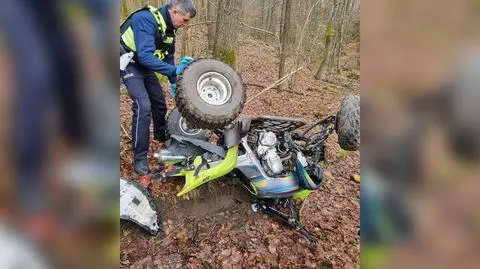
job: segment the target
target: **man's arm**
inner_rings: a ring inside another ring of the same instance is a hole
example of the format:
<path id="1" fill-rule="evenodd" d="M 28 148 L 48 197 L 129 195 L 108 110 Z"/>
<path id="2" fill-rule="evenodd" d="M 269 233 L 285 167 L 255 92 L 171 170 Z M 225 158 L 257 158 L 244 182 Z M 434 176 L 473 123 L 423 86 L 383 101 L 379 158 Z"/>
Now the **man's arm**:
<path id="1" fill-rule="evenodd" d="M 136 14 L 136 18 L 132 18 L 132 24 L 131 26 L 134 32 L 135 36 L 135 41 L 137 57 L 140 64 L 156 72 L 158 72 L 170 78 L 176 76 L 176 67 L 172 62 L 171 64 L 163 61 L 159 59 L 154 55 L 155 47 L 155 35 L 158 26 L 151 14 L 145 12 L 141 12 Z"/>

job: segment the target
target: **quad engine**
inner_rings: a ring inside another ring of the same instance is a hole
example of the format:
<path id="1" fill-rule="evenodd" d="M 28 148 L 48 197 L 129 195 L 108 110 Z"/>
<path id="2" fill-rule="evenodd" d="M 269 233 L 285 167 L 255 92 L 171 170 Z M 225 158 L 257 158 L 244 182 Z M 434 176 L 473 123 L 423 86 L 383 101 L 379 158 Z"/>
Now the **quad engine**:
<path id="1" fill-rule="evenodd" d="M 283 167 L 282 162 L 277 152 L 276 147 L 278 141 L 276 135 L 272 132 L 264 132 L 260 134 L 260 138 L 258 144 L 257 152 L 258 156 L 262 159 L 263 166 L 267 173 L 268 174 L 273 175 L 281 173 L 283 171 Z"/>

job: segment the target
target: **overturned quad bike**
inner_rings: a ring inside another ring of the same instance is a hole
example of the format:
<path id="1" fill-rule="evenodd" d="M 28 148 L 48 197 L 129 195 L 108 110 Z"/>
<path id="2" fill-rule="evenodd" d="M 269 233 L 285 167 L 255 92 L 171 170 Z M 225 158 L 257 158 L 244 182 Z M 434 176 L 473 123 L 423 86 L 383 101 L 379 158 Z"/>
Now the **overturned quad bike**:
<path id="1" fill-rule="evenodd" d="M 188 66 L 178 81 L 179 93 L 176 100 L 178 106 L 168 115 L 167 126 L 169 137 L 166 148 L 153 154 L 162 166 L 150 175 L 141 178 L 138 182 L 121 179 L 121 218 L 133 221 L 151 233 L 156 234 L 160 229 L 160 216 L 146 188 L 154 180 L 167 180 L 172 177 L 185 177 L 185 184 L 176 196 L 183 196 L 204 184 L 228 174 L 238 178 L 239 182 L 253 196 L 252 211 L 273 215 L 300 232 L 308 241 L 311 247 L 315 247 L 316 237 L 304 228 L 295 205 L 321 186 L 323 179 L 323 169 L 320 165 L 326 161 L 326 140 L 331 133 L 336 131 L 341 148 L 350 151 L 358 150 L 360 142 L 360 96 L 349 96 L 345 98 L 337 114 L 326 117 L 299 131 L 307 122 L 301 119 L 267 116 L 241 118 L 235 120 L 243 107 L 245 95 L 240 78 L 232 69 L 220 62 L 211 60 L 200 60 Z"/>

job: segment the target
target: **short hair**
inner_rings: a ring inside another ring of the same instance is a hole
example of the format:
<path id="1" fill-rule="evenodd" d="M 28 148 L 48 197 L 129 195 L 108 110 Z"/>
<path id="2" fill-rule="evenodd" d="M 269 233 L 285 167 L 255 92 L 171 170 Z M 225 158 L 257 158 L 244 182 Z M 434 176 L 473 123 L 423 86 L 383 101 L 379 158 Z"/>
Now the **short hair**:
<path id="1" fill-rule="evenodd" d="M 194 18 L 196 15 L 196 8 L 192 0 L 170 0 L 170 1 L 168 5 L 169 8 L 175 8 L 182 12 L 183 13 L 189 13 L 191 18 Z"/>

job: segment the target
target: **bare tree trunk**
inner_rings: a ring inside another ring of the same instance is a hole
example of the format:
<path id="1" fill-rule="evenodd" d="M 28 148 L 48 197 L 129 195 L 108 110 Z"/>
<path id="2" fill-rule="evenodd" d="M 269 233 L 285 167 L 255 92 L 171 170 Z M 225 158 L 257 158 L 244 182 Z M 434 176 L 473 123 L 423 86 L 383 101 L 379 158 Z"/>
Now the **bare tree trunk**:
<path id="1" fill-rule="evenodd" d="M 349 0 L 344 0 L 341 16 L 339 27 L 339 33 L 337 49 L 336 54 L 336 61 L 337 59 L 336 65 L 336 69 L 337 73 L 341 73 L 340 66 L 340 60 L 342 49 L 344 33 L 344 26 L 346 13 L 351 1 Z"/>
<path id="2" fill-rule="evenodd" d="M 240 20 L 239 22 L 242 6 L 242 0 L 220 0 L 219 3 L 217 15 L 216 31 L 216 35 L 213 54 L 215 59 L 221 60 L 229 65 L 233 68 L 236 68 L 237 60 L 238 34 L 240 30 Z"/>
<path id="3" fill-rule="evenodd" d="M 332 42 L 331 49 L 329 55 L 329 60 L 327 61 L 328 65 L 326 66 L 328 66 L 327 70 L 329 75 L 331 75 L 335 61 L 335 53 L 337 45 L 337 39 L 338 35 L 336 33 L 334 37 L 332 40 Z M 336 32 L 335 28 L 334 27 L 335 34 Z"/>
<path id="4" fill-rule="evenodd" d="M 307 36 L 304 40 L 305 43 L 304 48 L 308 50 L 309 58 L 310 62 L 316 62 L 313 60 L 317 57 L 310 57 L 316 54 L 316 52 L 323 50 L 323 45 L 321 40 L 324 40 L 324 36 L 320 30 L 324 23 L 322 19 L 324 14 L 324 10 L 328 9 L 328 4 L 324 6 L 325 0 L 322 1 L 314 10 L 311 16 L 312 20 L 306 31 L 308 38 Z"/>
<path id="5" fill-rule="evenodd" d="M 266 1 L 267 5 L 265 21 L 264 25 L 264 29 L 268 31 L 270 27 L 270 23 L 272 14 L 271 1 Z M 266 34 L 265 33 L 263 37 L 264 41 L 267 41 L 268 35 Z"/>
<path id="6" fill-rule="evenodd" d="M 316 0 L 316 2 L 312 5 L 306 18 L 300 34 L 299 40 L 295 51 L 294 62 L 294 68 L 292 69 L 296 69 L 298 67 L 300 59 L 299 56 L 300 56 L 300 52 L 302 49 L 302 44 L 305 32 L 305 30 L 309 22 L 312 13 L 314 9 L 317 5 L 323 1 L 324 0 Z M 295 75 L 292 75 L 292 77 L 289 83 L 289 87 L 292 88 L 292 86 L 295 82 Z"/>
<path id="7" fill-rule="evenodd" d="M 321 77 L 324 71 L 324 69 L 328 61 L 332 44 L 333 39 L 335 36 L 335 32 L 333 24 L 333 19 L 334 13 L 336 6 L 336 0 L 333 5 L 329 22 L 327 26 L 325 37 L 325 48 L 323 58 L 314 76 L 315 79 L 317 80 L 321 79 Z"/>
<path id="8" fill-rule="evenodd" d="M 283 1 L 280 1 L 276 2 L 276 7 L 274 13 L 274 21 L 272 31 L 273 32 L 279 37 L 280 36 L 281 20 L 283 4 Z"/>
<path id="9" fill-rule="evenodd" d="M 210 21 L 215 21 L 216 19 L 219 0 L 217 1 L 215 0 L 207 0 L 207 20 Z M 213 50 L 215 41 L 215 28 L 216 28 L 214 24 L 208 24 L 208 48 L 209 50 Z M 216 6 L 214 2 L 214 1 L 216 2 Z"/>
<path id="10" fill-rule="evenodd" d="M 279 72 L 279 78 L 280 78 L 284 77 L 286 73 L 285 70 L 285 64 L 287 56 L 287 50 L 288 32 L 290 27 L 291 21 L 291 12 L 292 0 L 285 0 L 285 11 L 284 22 L 281 39 L 280 61 Z M 286 87 L 282 84 L 281 86 L 280 84 L 280 89 L 282 90 Z"/>
<path id="11" fill-rule="evenodd" d="M 182 42 L 181 57 L 188 56 L 192 56 L 191 37 L 191 28 L 184 28 L 186 29 L 182 29 Z"/>
<path id="12" fill-rule="evenodd" d="M 202 6 L 201 0 L 193 0 L 193 2 L 196 8 L 196 18 L 199 19 L 201 18 L 202 13 L 202 9 L 200 8 L 202 8 L 201 4 Z"/>
<path id="13" fill-rule="evenodd" d="M 282 0 L 281 12 L 280 27 L 279 36 L 282 41 L 283 39 L 283 32 L 285 20 L 285 10 L 286 0 Z"/>
<path id="14" fill-rule="evenodd" d="M 275 32 L 276 28 L 275 26 L 278 18 L 277 17 L 279 16 L 277 16 L 278 2 L 276 1 L 274 1 L 271 8 L 271 13 L 272 13 L 270 17 L 270 21 L 268 30 L 272 32 Z"/>
<path id="15" fill-rule="evenodd" d="M 335 9 L 333 17 L 334 28 L 336 35 L 335 33 L 335 38 L 333 39 L 333 43 L 329 61 L 328 62 L 328 72 L 331 76 L 335 62 L 336 53 L 339 39 L 339 24 L 340 26 L 341 5 L 343 8 L 343 2 L 337 2 L 335 5 Z"/>
<path id="16" fill-rule="evenodd" d="M 263 0 L 262 11 L 262 24 L 261 28 L 267 30 L 268 14 L 268 8 L 269 0 Z M 262 39 L 262 40 L 266 40 L 266 34 L 264 34 L 258 33 L 258 37 Z"/>
<path id="17" fill-rule="evenodd" d="M 242 0 L 241 5 L 242 3 L 242 8 L 241 8 L 239 20 L 243 22 L 245 17 L 245 9 L 247 0 Z"/>
<path id="18" fill-rule="evenodd" d="M 264 29 L 271 32 L 274 32 L 273 27 L 275 18 L 274 18 L 276 6 L 276 1 L 273 1 L 271 0 L 266 2 L 268 2 L 267 16 Z M 271 35 L 265 34 L 264 37 L 265 40 L 269 40 L 268 39 L 270 36 Z"/>

